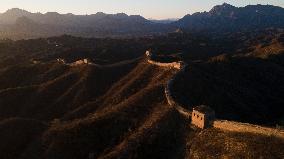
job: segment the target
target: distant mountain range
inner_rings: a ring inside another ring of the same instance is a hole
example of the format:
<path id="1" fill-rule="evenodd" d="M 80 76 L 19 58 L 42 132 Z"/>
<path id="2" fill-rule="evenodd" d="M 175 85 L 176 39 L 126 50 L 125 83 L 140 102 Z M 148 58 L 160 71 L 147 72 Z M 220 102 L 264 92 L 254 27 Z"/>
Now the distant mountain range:
<path id="1" fill-rule="evenodd" d="M 133 36 L 140 36 L 156 34 L 167 31 L 170 31 L 170 26 L 159 23 L 155 23 L 148 20 L 138 15 L 131 15 L 129 16 L 123 13 L 113 14 L 98 13 L 90 15 L 61 14 L 54 12 L 49 12 L 44 14 L 38 13 L 31 13 L 20 9 L 14 8 L 0 15 L 0 33 L 2 37 L 15 38 L 23 38 L 44 37 L 60 35 L 64 34 L 68 34 L 76 36 L 91 37 L 100 37 Z"/>
<path id="2" fill-rule="evenodd" d="M 272 27 L 277 28 L 284 28 L 284 9 L 280 7 L 269 5 L 251 5 L 244 7 L 236 7 L 225 3 L 214 7 L 208 12 L 200 12 L 185 16 L 179 20 L 148 20 L 141 16 L 137 15 L 131 15 L 129 16 L 123 13 L 113 14 L 106 14 L 101 12 L 89 15 L 60 14 L 55 12 L 49 12 L 44 14 L 40 13 L 31 13 L 27 11 L 16 8 L 8 10 L 4 13 L 0 14 L 0 38 L 6 38 L 17 39 L 56 36 L 64 34 L 69 34 L 74 36 L 93 37 L 128 37 L 166 34 L 174 31 L 179 28 L 188 32 L 195 31 L 200 32 L 204 31 L 209 32 L 232 32 L 239 31 L 260 29 Z"/>
<path id="3" fill-rule="evenodd" d="M 175 25 L 187 30 L 191 30 L 200 31 L 204 30 L 220 32 L 221 31 L 242 31 L 247 30 L 262 29 L 271 27 L 282 28 L 284 27 L 284 9 L 280 7 L 269 5 L 250 5 L 243 7 L 238 8 L 226 3 L 213 7 L 209 12 L 195 13 L 191 15 L 187 15 L 179 21 L 175 23 Z"/>

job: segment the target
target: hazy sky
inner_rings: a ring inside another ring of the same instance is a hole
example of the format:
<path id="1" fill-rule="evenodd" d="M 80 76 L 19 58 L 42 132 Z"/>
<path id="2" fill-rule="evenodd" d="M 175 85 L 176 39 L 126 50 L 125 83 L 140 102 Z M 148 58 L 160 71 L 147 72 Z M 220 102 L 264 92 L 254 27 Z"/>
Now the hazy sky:
<path id="1" fill-rule="evenodd" d="M 48 11 L 55 11 L 61 13 L 88 14 L 99 12 L 112 13 L 120 13 L 122 12 L 133 15 L 134 14 L 138 14 L 148 18 L 162 19 L 167 18 L 179 18 L 189 13 L 193 13 L 199 11 L 207 11 L 211 9 L 213 5 L 221 4 L 225 2 L 237 6 L 244 6 L 250 4 L 270 4 L 279 6 L 284 7 L 284 0 L 0 0 L 0 12 L 4 12 L 8 9 L 13 8 L 19 8 L 27 10 L 33 12 L 40 12 L 44 13 Z"/>

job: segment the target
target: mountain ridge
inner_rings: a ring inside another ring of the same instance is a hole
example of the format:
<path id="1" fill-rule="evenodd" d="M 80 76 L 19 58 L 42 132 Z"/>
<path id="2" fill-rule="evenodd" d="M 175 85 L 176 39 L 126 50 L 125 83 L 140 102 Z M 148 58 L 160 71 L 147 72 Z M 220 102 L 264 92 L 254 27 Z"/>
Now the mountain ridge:
<path id="1" fill-rule="evenodd" d="M 176 25 L 186 30 L 191 31 L 203 31 L 224 32 L 228 31 L 232 32 L 248 30 L 261 29 L 272 27 L 279 27 L 284 28 L 284 9 L 280 7 L 271 5 L 250 5 L 243 7 L 236 7 L 226 3 L 223 4 L 214 7 L 208 12 L 198 12 L 191 15 L 187 15 L 178 21 Z"/>
<path id="2" fill-rule="evenodd" d="M 284 28 L 284 8 L 278 6 L 268 5 L 250 5 L 243 7 L 236 7 L 226 3 L 215 6 L 208 12 L 198 12 L 191 15 L 189 14 L 176 21 L 168 20 L 155 20 L 147 19 L 139 15 L 128 15 L 124 13 L 108 14 L 101 12 L 97 12 L 96 14 L 82 15 L 77 15 L 70 13 L 64 14 L 60 14 L 56 12 L 38 13 L 32 13 L 21 9 L 15 8 L 9 10 L 4 13 L 0 14 L 0 38 L 21 39 L 38 38 L 42 37 L 59 36 L 65 34 L 84 37 L 113 37 L 117 38 L 128 37 L 137 37 L 159 35 L 163 35 L 174 32 L 175 30 L 180 29 L 186 32 L 201 32 L 222 34 L 228 32 L 249 31 L 257 29 L 276 28 Z M 19 21 L 17 20 L 26 17 L 26 21 Z M 21 28 L 16 26 L 20 24 Z M 21 22 L 25 24 L 26 25 L 21 25 Z M 33 31 L 29 31 L 31 27 Z M 29 25 L 26 24 L 29 21 Z"/>

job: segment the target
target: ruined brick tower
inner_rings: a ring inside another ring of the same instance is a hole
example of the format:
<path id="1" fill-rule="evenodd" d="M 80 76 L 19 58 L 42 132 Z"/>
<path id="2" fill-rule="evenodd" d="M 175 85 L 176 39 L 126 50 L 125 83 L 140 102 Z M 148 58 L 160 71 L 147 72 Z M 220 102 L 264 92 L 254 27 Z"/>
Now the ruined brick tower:
<path id="1" fill-rule="evenodd" d="M 202 105 L 194 108 L 192 114 L 192 124 L 198 127 L 203 129 L 206 128 L 211 127 L 215 119 L 215 114 L 214 110 L 207 106 L 203 105 Z"/>

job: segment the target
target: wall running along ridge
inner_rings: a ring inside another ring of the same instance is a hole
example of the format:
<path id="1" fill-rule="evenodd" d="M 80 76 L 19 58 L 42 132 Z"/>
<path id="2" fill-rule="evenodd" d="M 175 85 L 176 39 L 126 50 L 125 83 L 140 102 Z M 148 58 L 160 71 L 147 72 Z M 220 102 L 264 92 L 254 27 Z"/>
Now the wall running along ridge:
<path id="1" fill-rule="evenodd" d="M 215 120 L 212 127 L 225 131 L 237 132 L 242 133 L 250 133 L 259 134 L 267 136 L 273 136 L 284 139 L 284 131 L 279 129 L 264 127 L 247 123 L 243 123 L 231 121 L 223 120 Z M 169 80 L 165 87 L 165 94 L 168 104 L 176 109 L 181 115 L 187 119 L 191 119 L 192 113 L 192 112 L 186 109 L 174 100 L 174 98 L 171 90 L 173 83 L 173 82 L 178 75 L 184 71 L 187 65 L 181 62 L 163 63 L 154 61 L 150 59 L 148 59 L 148 63 L 162 67 L 174 68 L 180 70 L 177 74 L 174 75 L 172 79 Z"/>
<path id="2" fill-rule="evenodd" d="M 267 136 L 273 136 L 284 139 L 284 131 L 282 130 L 277 129 L 273 128 L 264 127 L 256 125 L 245 123 L 236 122 L 232 121 L 222 120 L 217 120 L 213 122 L 213 127 L 216 128 L 223 130 L 235 132 L 246 133 L 250 133 L 259 134 Z"/>
<path id="3" fill-rule="evenodd" d="M 148 62 L 148 63 L 162 67 L 166 67 L 170 68 L 181 69 L 182 68 L 182 64 L 183 63 L 179 62 L 165 63 L 157 62 L 149 59 Z"/>
<path id="4" fill-rule="evenodd" d="M 174 98 L 172 94 L 171 87 L 172 89 L 174 79 L 176 78 L 178 74 L 182 72 L 186 66 L 184 66 L 183 69 L 173 76 L 173 78 L 169 80 L 165 87 L 165 95 L 168 102 L 170 106 L 172 106 L 183 116 L 187 119 L 191 119 L 192 112 L 186 109 L 174 100 Z"/>
<path id="5" fill-rule="evenodd" d="M 193 113 L 183 108 L 183 106 L 182 106 L 175 101 L 171 92 L 172 84 L 174 80 L 177 76 L 178 74 L 182 72 L 187 65 L 186 65 L 182 62 L 181 61 L 179 62 L 163 63 L 151 60 L 152 59 L 148 59 L 148 63 L 162 67 L 165 67 L 172 68 L 180 70 L 177 74 L 175 74 L 171 80 L 169 80 L 165 87 L 165 94 L 167 101 L 169 105 L 174 107 L 181 115 L 188 119 L 191 119 L 191 115 Z M 146 56 L 149 58 L 151 58 L 151 53 L 148 51 L 146 51 Z"/>

